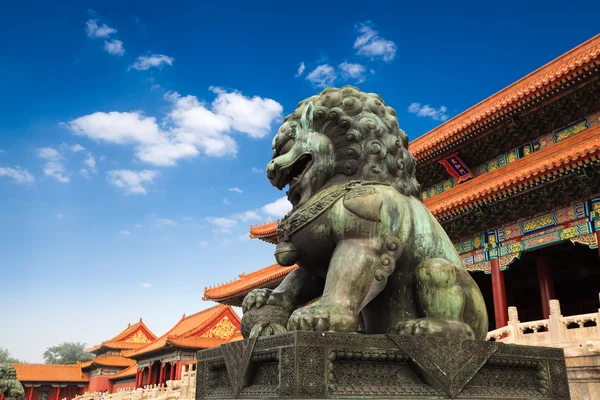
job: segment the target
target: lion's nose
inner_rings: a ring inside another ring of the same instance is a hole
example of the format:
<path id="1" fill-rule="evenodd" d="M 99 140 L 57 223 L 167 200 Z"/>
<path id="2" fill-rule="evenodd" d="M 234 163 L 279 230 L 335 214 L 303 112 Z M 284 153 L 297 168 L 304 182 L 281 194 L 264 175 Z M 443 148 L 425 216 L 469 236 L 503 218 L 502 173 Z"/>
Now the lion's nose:
<path id="1" fill-rule="evenodd" d="M 275 167 L 273 161 L 272 161 L 267 165 L 266 172 L 267 178 L 270 180 L 274 179 L 276 176 Z"/>

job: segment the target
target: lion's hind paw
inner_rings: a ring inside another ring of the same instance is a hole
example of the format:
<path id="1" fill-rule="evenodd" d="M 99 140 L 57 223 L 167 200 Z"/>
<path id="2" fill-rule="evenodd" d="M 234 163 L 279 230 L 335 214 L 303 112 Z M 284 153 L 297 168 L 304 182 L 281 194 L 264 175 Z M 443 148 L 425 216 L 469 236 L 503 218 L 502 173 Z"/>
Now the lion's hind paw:
<path id="1" fill-rule="evenodd" d="M 474 333 L 471 327 L 465 323 L 457 321 L 448 321 L 436 318 L 420 318 L 418 319 L 414 319 L 402 321 L 398 323 L 389 330 L 389 333 L 401 335 L 415 335 L 451 337 L 460 337 L 466 339 L 474 339 L 475 337 Z"/>

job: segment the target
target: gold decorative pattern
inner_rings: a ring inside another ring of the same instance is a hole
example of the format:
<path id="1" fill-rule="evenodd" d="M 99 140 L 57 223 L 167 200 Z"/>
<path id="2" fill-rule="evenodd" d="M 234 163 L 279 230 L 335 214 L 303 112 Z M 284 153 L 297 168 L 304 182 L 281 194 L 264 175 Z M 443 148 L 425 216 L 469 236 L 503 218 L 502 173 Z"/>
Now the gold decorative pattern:
<path id="1" fill-rule="evenodd" d="M 525 222 L 523 222 L 523 233 L 527 233 L 538 229 L 550 226 L 554 224 L 554 218 L 553 214 L 548 214 L 533 219 Z"/>
<path id="2" fill-rule="evenodd" d="M 511 254 L 518 253 L 522 251 L 523 249 L 523 243 L 521 242 L 515 242 L 517 243 L 513 243 L 507 246 L 510 253 Z"/>
<path id="3" fill-rule="evenodd" d="M 566 239 L 570 239 L 576 237 L 578 234 L 577 229 L 578 228 L 574 226 L 562 230 L 560 233 L 560 235 L 561 239 L 565 240 Z"/>
<path id="4" fill-rule="evenodd" d="M 132 343 L 150 343 L 150 341 L 146 335 L 140 330 L 133 335 L 128 338 L 125 342 Z"/>
<path id="5" fill-rule="evenodd" d="M 516 260 L 516 259 L 520 258 L 520 253 L 516 253 L 514 254 L 510 254 L 502 256 L 499 261 L 501 266 L 506 267 Z"/>
<path id="6" fill-rule="evenodd" d="M 557 142 L 565 139 L 575 135 L 589 128 L 587 121 L 588 120 L 584 120 L 564 129 L 556 132 L 556 136 Z"/>
<path id="7" fill-rule="evenodd" d="M 234 334 L 238 332 L 238 329 L 231 321 L 227 316 L 224 316 L 219 322 L 208 331 L 201 335 L 201 337 L 207 338 L 228 339 Z"/>
<path id="8" fill-rule="evenodd" d="M 577 243 L 589 246 L 590 247 L 594 247 L 598 246 L 598 245 L 595 234 L 591 234 L 583 235 L 575 238 L 571 238 L 570 240 L 573 244 L 577 244 Z"/>

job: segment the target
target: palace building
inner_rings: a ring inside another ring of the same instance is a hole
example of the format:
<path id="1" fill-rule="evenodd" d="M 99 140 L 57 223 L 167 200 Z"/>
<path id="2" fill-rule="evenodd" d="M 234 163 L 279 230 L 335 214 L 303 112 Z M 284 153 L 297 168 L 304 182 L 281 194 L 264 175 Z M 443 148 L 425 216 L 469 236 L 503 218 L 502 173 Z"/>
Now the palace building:
<path id="1" fill-rule="evenodd" d="M 166 381 L 180 379 L 182 370 L 190 364 L 194 370 L 196 361 L 196 352 L 199 350 L 218 346 L 222 344 L 241 339 L 240 318 L 229 305 L 218 305 L 189 316 L 184 315 L 174 327 L 162 336 L 140 348 L 122 352 L 124 356 L 134 360 L 137 364 L 137 370 L 135 374 L 135 387 L 140 387 L 148 385 L 163 385 Z"/>
<path id="2" fill-rule="evenodd" d="M 148 328 L 140 318 L 139 322 L 133 325 L 129 325 L 126 329 L 112 339 L 105 341 L 101 344 L 85 350 L 96 355 L 92 360 L 81 365 L 83 371 L 87 373 L 89 377 L 88 391 L 94 392 L 111 391 L 117 388 L 130 386 L 130 380 L 123 378 L 123 381 L 114 381 L 113 378 L 136 364 L 135 360 L 126 357 L 122 355 L 124 351 L 136 349 L 141 347 L 158 339 Z"/>
<path id="3" fill-rule="evenodd" d="M 598 314 L 600 267 L 598 244 L 600 236 L 600 34 L 453 118 L 410 143 L 409 149 L 417 161 L 417 179 L 421 184 L 424 203 L 445 229 L 455 245 L 466 267 L 481 288 L 487 304 L 491 330 L 508 326 L 508 306 L 517 308 L 524 321 L 547 320 L 550 316 L 550 300 L 559 299 L 563 315 Z M 234 282 L 205 289 L 204 299 L 239 306 L 247 293 L 256 288 L 275 288 L 293 268 L 272 265 L 254 272 L 240 275 Z M 250 237 L 277 244 L 277 222 L 250 227 Z M 598 321 L 587 321 L 581 327 L 593 327 Z"/>
<path id="4" fill-rule="evenodd" d="M 17 374 L 17 378 L 22 384 L 26 392 L 26 400 L 70 400 L 87 392 L 103 392 L 114 393 L 118 391 L 163 384 L 168 380 L 179 380 L 183 372 L 195 368 L 195 354 L 199 350 L 242 339 L 240 328 L 240 318 L 230 306 L 218 305 L 186 317 L 185 314 L 177 324 L 161 337 L 154 335 L 141 319 L 135 324 L 131 325 L 114 337 L 86 350 L 96 356 L 88 362 L 67 365 L 57 364 L 14 364 Z"/>

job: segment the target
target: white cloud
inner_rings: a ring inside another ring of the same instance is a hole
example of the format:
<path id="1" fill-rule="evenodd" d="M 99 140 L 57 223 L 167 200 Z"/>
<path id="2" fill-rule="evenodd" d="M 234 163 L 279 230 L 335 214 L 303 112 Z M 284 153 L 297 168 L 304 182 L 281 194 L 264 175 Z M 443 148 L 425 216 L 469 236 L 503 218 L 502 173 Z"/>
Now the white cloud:
<path id="1" fill-rule="evenodd" d="M 109 54 L 121 56 L 125 54 L 125 50 L 123 46 L 123 42 L 119 40 L 113 39 L 112 40 L 104 42 L 104 48 Z"/>
<path id="2" fill-rule="evenodd" d="M 239 194 L 243 193 L 243 190 L 237 187 L 236 187 L 229 188 L 229 191 L 235 192 L 237 193 L 241 193 Z"/>
<path id="3" fill-rule="evenodd" d="M 447 107 L 443 106 L 437 109 L 432 107 L 428 105 L 423 105 L 423 106 L 419 103 L 412 103 L 408 108 L 408 112 L 415 114 L 419 117 L 428 117 L 440 121 L 445 121 L 450 117 L 446 114 L 447 110 Z"/>
<path id="4" fill-rule="evenodd" d="M 91 152 L 88 152 L 86 159 L 83 162 L 93 174 L 97 172 L 96 163 L 95 159 Z"/>
<path id="5" fill-rule="evenodd" d="M 142 282 L 141 287 L 145 288 L 149 288 L 152 287 L 152 283 L 143 283 Z"/>
<path id="6" fill-rule="evenodd" d="M 63 161 L 64 160 L 60 152 L 55 149 L 50 147 L 40 148 L 38 151 L 39 157 L 46 160 L 43 171 L 45 175 L 53 178 L 62 183 L 66 183 L 70 182 L 70 178 L 64 175 L 65 173 L 65 167 Z"/>
<path id="7" fill-rule="evenodd" d="M 85 149 L 84 147 L 78 144 L 75 144 L 69 147 L 69 148 L 72 152 L 76 153 L 82 151 L 86 150 Z"/>
<path id="8" fill-rule="evenodd" d="M 250 137 L 261 138 L 267 135 L 271 129 L 271 123 L 278 120 L 281 116 L 283 111 L 282 105 L 271 99 L 266 99 L 256 96 L 251 98 L 243 96 L 239 91 L 227 92 L 220 88 L 216 87 L 212 87 L 209 89 L 218 95 L 212 105 L 215 112 L 219 115 L 229 117 L 232 129 L 239 132 L 247 133 Z"/>
<path id="9" fill-rule="evenodd" d="M 327 64 L 323 64 L 318 66 L 311 72 L 306 76 L 306 79 L 311 82 L 314 86 L 319 87 L 325 87 L 330 86 L 334 83 L 337 78 L 337 74 L 332 66 Z"/>
<path id="10" fill-rule="evenodd" d="M 146 56 L 139 56 L 136 60 L 128 69 L 129 70 L 133 69 L 138 70 L 147 70 L 151 68 L 161 68 L 165 65 L 172 66 L 175 58 L 160 54 L 153 54 Z"/>
<path id="11" fill-rule="evenodd" d="M 251 220 L 260 220 L 261 218 L 257 212 L 255 211 L 245 211 L 245 212 L 237 214 L 234 215 L 233 218 L 245 222 L 247 222 Z"/>
<path id="12" fill-rule="evenodd" d="M 35 180 L 34 176 L 29 172 L 25 169 L 24 169 L 19 166 L 15 166 L 15 168 L 5 167 L 0 167 L 0 176 L 4 176 L 8 177 L 12 179 L 18 183 L 27 184 L 32 184 Z"/>
<path id="13" fill-rule="evenodd" d="M 262 207 L 262 211 L 266 214 L 273 217 L 280 218 L 286 215 L 292 208 L 291 204 L 286 197 L 282 197 L 273 202 L 266 205 Z"/>
<path id="14" fill-rule="evenodd" d="M 361 24 L 358 28 L 359 33 L 360 31 L 360 36 L 356 38 L 354 45 L 358 55 L 362 55 L 372 58 L 370 59 L 381 58 L 387 62 L 391 62 L 394 58 L 396 54 L 396 46 L 394 42 L 383 38 L 379 36 L 377 31 L 372 28 L 369 22 Z"/>
<path id="15" fill-rule="evenodd" d="M 163 97 L 171 104 L 167 115 L 160 124 L 155 117 L 145 116 L 140 112 L 98 112 L 75 119 L 64 125 L 77 135 L 86 136 L 94 140 L 120 144 L 131 144 L 135 146 L 135 154 L 138 159 L 151 164 L 163 166 L 173 166 L 181 159 L 195 157 L 201 152 L 209 156 L 219 157 L 237 154 L 237 145 L 229 132 L 236 131 L 257 138 L 264 137 L 271 129 L 271 124 L 280 119 L 283 111 L 282 106 L 274 100 L 257 97 L 249 98 L 236 91 L 227 93 L 221 89 L 210 87 L 217 95 L 210 108 L 193 95 L 182 96 L 175 92 L 169 92 Z"/>
<path id="16" fill-rule="evenodd" d="M 357 83 L 362 83 L 365 79 L 365 73 L 366 69 L 364 65 L 353 63 L 349 63 L 346 61 L 339 65 L 340 71 L 341 69 L 342 77 L 347 80 L 353 80 Z"/>
<path id="17" fill-rule="evenodd" d="M 198 244 L 203 247 L 207 246 L 209 244 L 205 241 L 200 241 Z"/>
<path id="18" fill-rule="evenodd" d="M 125 190 L 126 193 L 133 194 L 148 194 L 144 184 L 153 182 L 154 178 L 158 175 L 158 171 L 150 170 L 135 171 L 129 170 L 122 169 L 118 170 L 112 170 L 107 172 L 107 179 L 109 183 Z"/>
<path id="19" fill-rule="evenodd" d="M 130 236 L 133 234 L 130 231 L 124 230 L 119 233 L 122 235 L 126 236 Z"/>
<path id="20" fill-rule="evenodd" d="M 150 88 L 151 92 L 152 91 L 156 90 L 162 87 L 158 84 L 152 84 L 152 86 Z"/>
<path id="21" fill-rule="evenodd" d="M 160 218 L 155 221 L 155 226 L 162 228 L 165 227 L 174 227 L 178 225 L 174 220 L 167 218 Z"/>
<path id="22" fill-rule="evenodd" d="M 224 198 L 222 202 L 223 202 L 223 204 L 227 205 L 231 205 L 231 201 L 229 199 L 225 198 Z"/>
<path id="23" fill-rule="evenodd" d="M 209 217 L 208 216 L 207 221 L 213 224 L 225 229 L 234 227 L 237 223 L 238 222 L 237 220 L 233 218 L 217 217 Z"/>
<path id="24" fill-rule="evenodd" d="M 117 32 L 117 30 L 110 27 L 103 23 L 100 27 L 97 19 L 91 19 L 86 22 L 87 35 L 92 38 L 107 38 L 112 34 Z"/>
<path id="25" fill-rule="evenodd" d="M 264 169 L 256 168 L 257 167 L 253 167 L 251 168 L 252 172 L 257 173 L 263 173 L 265 172 Z"/>
<path id="26" fill-rule="evenodd" d="M 304 72 L 306 67 L 304 62 L 301 62 L 299 66 L 295 75 L 295 77 L 300 77 Z"/>
<path id="27" fill-rule="evenodd" d="M 142 225 L 140 224 L 135 224 L 135 227 L 138 228 L 138 229 L 142 227 Z"/>
<path id="28" fill-rule="evenodd" d="M 55 215 L 57 219 L 61 219 L 64 218 L 64 214 L 59 212 L 60 213 L 58 213 Z"/>

